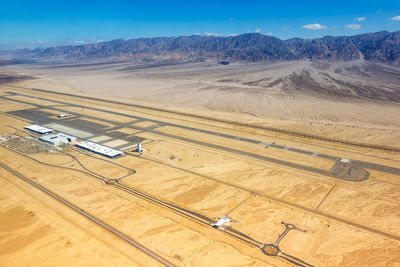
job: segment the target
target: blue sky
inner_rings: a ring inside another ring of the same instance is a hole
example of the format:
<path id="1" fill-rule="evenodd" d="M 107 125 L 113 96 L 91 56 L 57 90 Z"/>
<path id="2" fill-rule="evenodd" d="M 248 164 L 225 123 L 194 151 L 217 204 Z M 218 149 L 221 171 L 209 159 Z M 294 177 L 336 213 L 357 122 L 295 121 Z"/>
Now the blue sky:
<path id="1" fill-rule="evenodd" d="M 225 36 L 250 32 L 259 32 L 285 39 L 294 37 L 311 38 L 321 37 L 327 35 L 351 35 L 368 32 L 374 32 L 383 30 L 394 31 L 400 30 L 400 0 L 376 1 L 365 0 L 361 1 L 352 0 L 322 1 L 286 1 L 282 0 L 268 1 L 216 1 L 152 1 L 148 0 L 136 1 L 70 0 L 66 1 L 62 0 L 42 1 L 0 0 L 0 44 L 5 45 L 38 46 L 45 45 L 89 43 L 120 38 L 127 39 L 145 37 L 190 35 L 195 34 L 212 34 Z"/>

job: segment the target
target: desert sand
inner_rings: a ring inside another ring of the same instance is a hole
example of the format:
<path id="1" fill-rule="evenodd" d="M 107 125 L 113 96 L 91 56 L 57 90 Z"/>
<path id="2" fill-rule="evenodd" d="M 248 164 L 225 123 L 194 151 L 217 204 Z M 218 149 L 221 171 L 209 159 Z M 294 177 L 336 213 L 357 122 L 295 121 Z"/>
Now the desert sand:
<path id="1" fill-rule="evenodd" d="M 399 89 L 398 81 L 385 76 L 377 71 L 373 78 L 362 74 L 360 68 L 364 66 L 362 62 L 336 63 L 328 68 L 317 68 L 313 63 L 306 61 L 297 61 L 272 64 L 246 63 L 236 63 L 226 66 L 219 65 L 214 62 L 206 63 L 190 63 L 177 65 L 146 68 L 140 68 L 129 62 L 100 65 L 96 62 L 96 67 L 92 67 L 90 63 L 53 64 L 19 65 L 3 67 L 9 70 L 20 72 L 28 72 L 41 79 L 25 81 L 31 85 L 40 88 L 55 90 L 68 90 L 72 92 L 113 97 L 139 99 L 189 107 L 203 107 L 214 110 L 230 111 L 280 119 L 311 121 L 317 119 L 345 123 L 353 121 L 383 125 L 393 125 L 396 119 L 392 117 L 383 118 L 386 114 L 384 110 L 395 110 L 399 105 L 387 105 L 377 102 L 376 105 L 361 100 L 367 98 L 346 99 L 318 91 L 318 85 L 325 86 L 329 85 L 324 77 L 328 75 L 345 82 L 351 82 L 362 85 L 395 90 Z M 291 87 L 282 82 L 270 83 L 274 81 L 290 77 L 295 74 L 299 75 L 305 71 L 310 73 L 310 80 L 300 80 L 298 84 Z M 376 65 L 379 71 L 389 71 L 387 66 Z M 340 86 L 336 84 L 337 90 L 340 94 Z M 297 92 L 295 86 L 301 87 Z"/>
<path id="2" fill-rule="evenodd" d="M 267 90 L 260 80 L 269 75 L 272 80 L 306 67 L 316 77 L 327 70 L 316 69 L 307 62 L 270 65 L 257 64 L 220 66 L 207 63 L 144 69 L 136 69 L 129 63 L 117 63 L 104 66 L 75 66 L 23 65 L 6 67 L 11 70 L 35 75 L 36 79 L 0 85 L 0 163 L 53 192 L 129 237 L 177 266 L 363 266 L 373 263 L 377 266 L 395 266 L 400 264 L 400 216 L 399 209 L 400 177 L 399 126 L 399 104 L 353 98 L 323 97 L 309 93 L 288 92 L 274 86 Z M 0 266 L 69 266 L 160 266 L 159 262 L 80 214 L 22 180 L 5 168 L 0 167 L 0 204 L 2 212 L 0 226 Z M 136 144 L 131 140 L 142 140 L 145 151 L 140 155 L 132 147 L 124 150 L 123 156 L 111 159 L 79 149 L 72 145 L 51 149 L 37 142 L 37 135 L 23 129 L 28 124 L 47 121 L 62 124 L 79 120 L 88 123 L 88 132 L 98 131 L 87 139 L 119 147 Z M 385 168 L 362 167 L 369 173 L 368 179 L 356 182 L 329 175 L 339 158 L 376 164 Z M 387 149 L 356 146 L 269 130 L 263 126 L 361 143 L 395 148 Z M 139 107 L 41 91 L 32 91 L 30 87 L 143 105 Z M 181 209 L 174 210 L 112 185 L 116 178 L 121 185 Z M 217 229 L 201 221 L 207 218 L 215 222 L 225 215 L 232 220 L 223 228 Z M 276 244 L 282 253 L 274 256 L 265 255 L 259 248 L 268 244 Z M 23 116 L 37 110 L 47 115 L 38 122 Z M 303 169 L 257 157 L 262 156 L 316 169 Z M 286 228 L 284 223 L 296 226 L 277 241 Z M 72 113 L 71 118 L 57 119 L 57 113 Z M 231 229 L 242 234 L 242 240 L 232 235 Z M 286 255 L 296 257 L 295 263 L 288 261 Z M 283 147 L 267 147 L 265 143 L 273 143 Z M 293 149 L 300 149 L 311 153 L 299 153 Z M 323 158 L 319 154 L 329 155 L 335 158 Z M 197 214 L 196 221 L 187 212 Z M 250 144 L 246 139 L 259 140 Z M 120 137 L 112 137 L 116 130 Z M 234 151 L 247 151 L 244 155 Z"/>

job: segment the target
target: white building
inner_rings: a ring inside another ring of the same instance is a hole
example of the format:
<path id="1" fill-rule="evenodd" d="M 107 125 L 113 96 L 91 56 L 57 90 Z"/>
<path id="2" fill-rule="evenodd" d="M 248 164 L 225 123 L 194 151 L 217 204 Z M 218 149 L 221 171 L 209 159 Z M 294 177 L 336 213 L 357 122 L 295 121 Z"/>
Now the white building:
<path id="1" fill-rule="evenodd" d="M 214 224 L 212 224 L 213 227 L 218 228 L 222 227 L 223 226 L 227 223 L 230 222 L 230 218 L 226 216 L 221 217 L 223 218 L 219 218 L 219 220 Z"/>
<path id="2" fill-rule="evenodd" d="M 41 137 L 38 139 L 40 140 L 51 144 L 57 146 L 61 144 L 65 144 L 72 143 L 76 142 L 76 137 L 64 134 L 65 133 L 58 133 L 54 134 L 48 134 Z"/>
<path id="3" fill-rule="evenodd" d="M 99 144 L 88 141 L 82 141 L 84 142 L 77 143 L 76 146 L 105 156 L 112 158 L 116 157 L 122 154 L 124 152 L 117 150 L 113 149 Z"/>
<path id="4" fill-rule="evenodd" d="M 350 160 L 345 158 L 341 158 L 340 161 L 342 163 L 349 163 L 350 161 Z"/>
<path id="5" fill-rule="evenodd" d="M 144 152 L 144 148 L 142 148 L 141 143 L 137 143 L 137 150 L 136 151 L 140 153 L 143 153 Z"/>
<path id="6" fill-rule="evenodd" d="M 52 129 L 37 125 L 29 125 L 25 127 L 24 128 L 29 130 L 40 134 L 44 134 L 53 132 L 53 130 Z"/>

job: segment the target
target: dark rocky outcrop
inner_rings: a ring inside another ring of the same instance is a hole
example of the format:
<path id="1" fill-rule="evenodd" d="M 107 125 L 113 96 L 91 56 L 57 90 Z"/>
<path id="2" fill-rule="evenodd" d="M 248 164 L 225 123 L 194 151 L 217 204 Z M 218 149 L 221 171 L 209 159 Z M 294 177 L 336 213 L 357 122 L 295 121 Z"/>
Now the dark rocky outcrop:
<path id="1" fill-rule="evenodd" d="M 353 36 L 343 36 L 335 37 L 331 36 L 315 39 L 307 39 L 295 38 L 287 40 L 281 40 L 277 38 L 256 33 L 249 33 L 231 37 L 203 36 L 198 35 L 175 37 L 145 38 L 125 40 L 119 39 L 100 43 L 75 46 L 63 46 L 32 50 L 23 55 L 39 59 L 52 58 L 88 59 L 117 58 L 129 58 L 141 60 L 189 59 L 202 60 L 210 59 L 232 61 L 268 62 L 304 59 L 319 59 L 339 61 L 347 61 L 357 59 L 361 57 L 369 61 L 379 62 L 389 64 L 400 64 L 400 31 L 395 32 L 382 32 L 362 34 Z"/>

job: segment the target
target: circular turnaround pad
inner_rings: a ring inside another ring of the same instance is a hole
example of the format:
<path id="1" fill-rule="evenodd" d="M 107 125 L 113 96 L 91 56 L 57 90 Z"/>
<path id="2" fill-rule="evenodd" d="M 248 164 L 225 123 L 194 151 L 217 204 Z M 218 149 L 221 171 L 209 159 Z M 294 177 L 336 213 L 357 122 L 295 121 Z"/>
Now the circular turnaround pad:
<path id="1" fill-rule="evenodd" d="M 264 254 L 271 256 L 277 256 L 280 251 L 280 249 L 276 246 L 272 244 L 266 244 L 268 245 L 264 245 L 263 249 L 262 247 L 261 249 Z"/>

